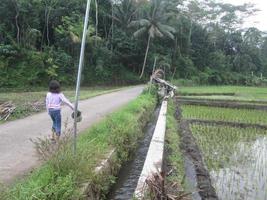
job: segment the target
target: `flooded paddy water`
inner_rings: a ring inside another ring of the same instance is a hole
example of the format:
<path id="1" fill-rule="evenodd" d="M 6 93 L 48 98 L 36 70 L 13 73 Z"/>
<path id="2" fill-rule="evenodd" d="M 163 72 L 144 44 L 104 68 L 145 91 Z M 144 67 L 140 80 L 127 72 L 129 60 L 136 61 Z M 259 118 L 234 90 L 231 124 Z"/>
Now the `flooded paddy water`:
<path id="1" fill-rule="evenodd" d="M 265 121 L 267 116 L 266 109 L 267 105 L 265 102 L 261 104 L 258 102 L 240 102 L 236 99 L 221 98 L 212 95 L 207 98 L 197 100 L 184 98 L 177 101 L 182 113 L 180 125 L 184 121 L 189 124 L 189 128 L 187 135 L 181 136 L 189 138 L 192 144 L 188 147 L 184 148 L 191 157 L 192 163 L 189 165 L 195 168 L 190 171 L 196 171 L 196 175 L 193 176 L 188 173 L 191 177 L 191 185 L 195 183 L 196 187 L 200 192 L 201 199 L 239 200 L 267 200 L 267 125 Z M 201 194 L 202 186 L 199 176 L 203 177 L 203 173 L 199 175 L 199 166 L 203 167 L 207 170 L 206 179 L 208 184 L 210 178 L 211 190 L 207 189 L 206 195 L 214 188 L 217 197 L 206 197 Z M 200 196 L 192 195 L 192 199 L 199 199 Z M 190 163 L 185 155 L 185 163 Z M 186 165 L 187 170 L 191 169 Z"/>
<path id="2" fill-rule="evenodd" d="M 246 142 L 242 142 L 238 143 L 234 149 L 233 154 L 229 158 L 228 165 L 220 169 L 212 169 L 210 173 L 214 187 L 215 187 L 219 199 L 236 200 L 266 200 L 267 198 L 267 137 L 260 137 L 254 141 Z"/>
<path id="3" fill-rule="evenodd" d="M 204 161 L 209 171 L 212 185 L 215 189 L 218 199 L 225 200 L 267 200 L 267 130 L 265 130 L 254 128 L 245 128 L 221 126 L 203 125 L 197 125 L 191 125 L 190 128 L 195 139 L 200 149 Z"/>

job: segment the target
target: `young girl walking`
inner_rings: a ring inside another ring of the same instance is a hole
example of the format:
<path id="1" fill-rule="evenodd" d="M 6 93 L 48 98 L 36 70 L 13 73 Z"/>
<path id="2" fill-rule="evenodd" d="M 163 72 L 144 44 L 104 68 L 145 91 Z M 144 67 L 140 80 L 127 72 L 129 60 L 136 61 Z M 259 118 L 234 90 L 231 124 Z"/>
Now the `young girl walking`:
<path id="1" fill-rule="evenodd" d="M 46 96 L 46 108 L 51 118 L 53 123 L 52 128 L 52 133 L 51 140 L 56 141 L 54 140 L 58 141 L 60 137 L 61 133 L 61 104 L 63 103 L 65 104 L 73 110 L 74 110 L 74 106 L 73 105 L 64 95 L 61 91 L 60 89 L 60 85 L 58 81 L 57 81 L 54 80 L 49 83 L 49 91 Z"/>

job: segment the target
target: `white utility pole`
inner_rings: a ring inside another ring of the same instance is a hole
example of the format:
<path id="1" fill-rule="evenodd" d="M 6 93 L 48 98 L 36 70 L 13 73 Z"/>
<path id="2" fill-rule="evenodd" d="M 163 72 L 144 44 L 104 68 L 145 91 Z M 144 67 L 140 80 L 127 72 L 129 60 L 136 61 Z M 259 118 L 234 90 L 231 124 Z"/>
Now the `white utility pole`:
<path id="1" fill-rule="evenodd" d="M 77 132 L 77 117 L 78 105 L 80 90 L 81 75 L 83 64 L 84 59 L 84 55 L 86 39 L 87 31 L 88 29 L 89 15 L 91 0 L 87 0 L 86 12 L 84 22 L 83 34 L 82 39 L 80 54 L 79 65 L 77 78 L 76 89 L 75 99 L 74 114 L 74 126 L 73 143 L 73 147 L 74 155 L 76 152 Z"/>

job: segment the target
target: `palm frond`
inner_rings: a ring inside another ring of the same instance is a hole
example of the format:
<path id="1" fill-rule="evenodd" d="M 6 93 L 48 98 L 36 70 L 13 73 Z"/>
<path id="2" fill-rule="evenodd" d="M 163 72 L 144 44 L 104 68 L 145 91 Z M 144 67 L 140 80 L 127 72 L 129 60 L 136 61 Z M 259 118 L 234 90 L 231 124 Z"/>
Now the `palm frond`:
<path id="1" fill-rule="evenodd" d="M 147 32 L 147 27 L 143 27 L 140 29 L 135 32 L 134 32 L 133 36 L 135 37 L 139 37 Z"/>
<path id="2" fill-rule="evenodd" d="M 172 39 L 173 39 L 175 38 L 173 33 L 175 33 L 175 29 L 167 25 L 159 24 L 158 23 L 158 28 L 161 33 L 166 36 Z"/>
<path id="3" fill-rule="evenodd" d="M 149 20 L 145 19 L 141 19 L 140 21 L 139 19 L 140 26 L 149 26 L 151 24 Z"/>
<path id="4" fill-rule="evenodd" d="M 139 20 L 135 20 L 130 22 L 128 26 L 129 27 L 138 27 L 149 26 L 150 25 L 150 21 L 146 19 L 143 19 Z"/>
<path id="5" fill-rule="evenodd" d="M 171 33 L 167 31 L 162 31 L 163 34 L 173 40 L 175 39 L 175 36 Z"/>
<path id="6" fill-rule="evenodd" d="M 163 37 L 165 35 L 156 27 L 155 26 L 154 32 L 157 37 Z"/>
<path id="7" fill-rule="evenodd" d="M 164 30 L 170 32 L 171 33 L 175 33 L 176 31 L 176 29 L 171 26 L 159 23 L 157 25 L 160 30 Z"/>

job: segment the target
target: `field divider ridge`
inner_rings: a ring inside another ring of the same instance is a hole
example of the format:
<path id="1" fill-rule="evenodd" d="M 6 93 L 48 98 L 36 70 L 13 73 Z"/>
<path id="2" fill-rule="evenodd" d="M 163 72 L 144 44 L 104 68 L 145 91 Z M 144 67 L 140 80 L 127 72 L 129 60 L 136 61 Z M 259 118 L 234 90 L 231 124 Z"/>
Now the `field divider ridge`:
<path id="1" fill-rule="evenodd" d="M 238 122 L 222 121 L 211 120 L 195 119 L 187 119 L 185 120 L 192 124 L 202 124 L 214 126 L 228 126 L 240 128 L 255 128 L 260 129 L 267 130 L 267 125 L 256 124 L 242 123 Z"/>

